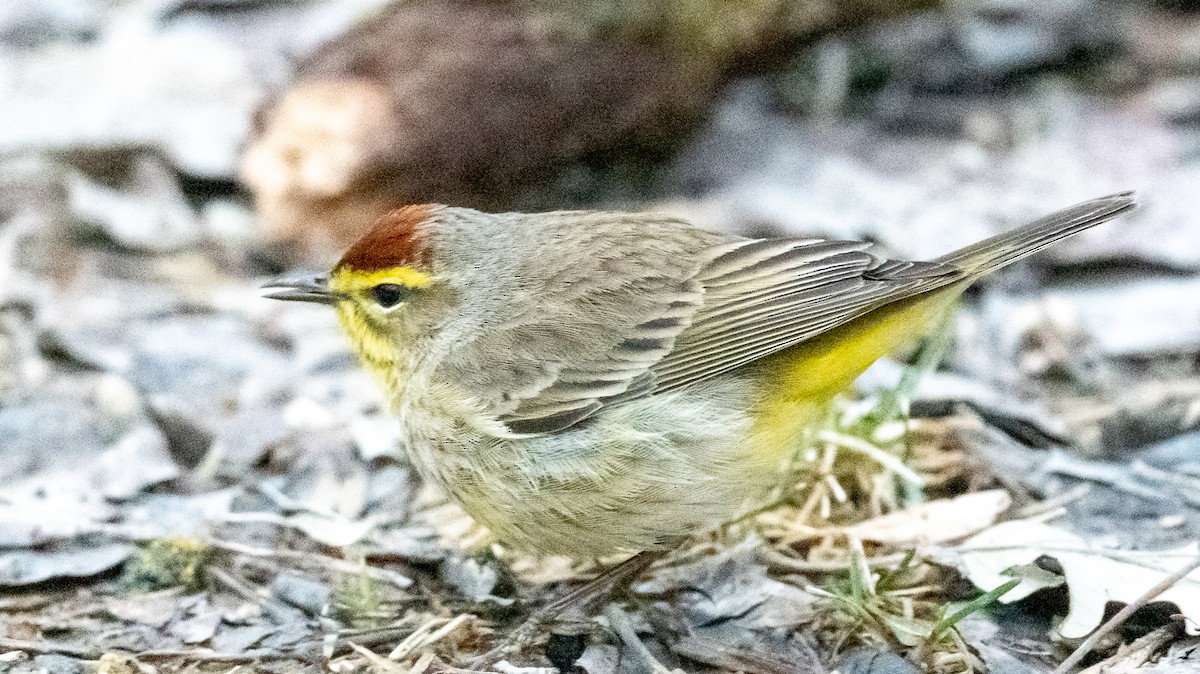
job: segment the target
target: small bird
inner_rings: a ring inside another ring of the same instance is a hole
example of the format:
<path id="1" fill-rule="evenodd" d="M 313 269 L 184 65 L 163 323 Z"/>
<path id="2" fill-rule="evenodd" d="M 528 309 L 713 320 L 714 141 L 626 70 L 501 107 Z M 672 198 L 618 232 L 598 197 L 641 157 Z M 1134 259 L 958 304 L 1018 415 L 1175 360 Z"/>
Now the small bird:
<path id="1" fill-rule="evenodd" d="M 1132 192 L 1087 201 L 931 261 L 891 260 L 873 253 L 869 243 L 812 239 L 750 239 L 701 230 L 685 222 L 653 214 L 588 211 L 492 214 L 440 205 L 406 206 L 387 215 L 350 247 L 329 274 L 273 281 L 266 297 L 331 304 L 364 366 L 377 377 L 400 424 L 407 453 L 418 470 L 506 544 L 533 552 L 587 558 L 664 549 L 751 508 L 775 483 L 805 427 L 872 362 L 924 335 L 973 281 L 1065 238 L 1136 208 Z"/>

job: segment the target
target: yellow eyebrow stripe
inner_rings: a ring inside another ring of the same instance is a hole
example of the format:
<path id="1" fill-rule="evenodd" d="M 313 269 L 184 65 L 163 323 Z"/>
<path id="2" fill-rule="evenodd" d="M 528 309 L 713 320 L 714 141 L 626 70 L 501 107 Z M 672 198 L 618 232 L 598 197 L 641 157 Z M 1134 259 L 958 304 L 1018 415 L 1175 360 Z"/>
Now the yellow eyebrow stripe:
<path id="1" fill-rule="evenodd" d="M 392 268 L 368 272 L 350 269 L 338 271 L 331 280 L 331 289 L 338 292 L 351 292 L 389 283 L 401 285 L 411 288 L 425 288 L 432 284 L 434 276 L 407 266 L 400 266 Z"/>

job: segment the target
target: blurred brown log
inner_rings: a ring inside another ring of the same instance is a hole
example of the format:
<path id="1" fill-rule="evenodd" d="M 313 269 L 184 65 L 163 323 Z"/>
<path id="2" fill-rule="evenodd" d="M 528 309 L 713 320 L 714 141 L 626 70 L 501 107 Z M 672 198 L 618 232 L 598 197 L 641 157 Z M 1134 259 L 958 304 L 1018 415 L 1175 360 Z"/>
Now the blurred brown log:
<path id="1" fill-rule="evenodd" d="M 662 153 L 687 135 L 703 116 L 724 81 L 737 72 L 763 68 L 805 39 L 879 16 L 910 10 L 932 0 L 645 0 L 584 0 L 560 3 L 549 0 L 420 0 L 394 4 L 332 41 L 301 64 L 292 87 L 260 108 L 243 164 L 242 177 L 255 193 L 265 229 L 272 238 L 316 251 L 348 243 L 384 211 L 406 203 L 436 201 L 496 210 L 518 207 L 527 189 L 568 163 L 592 153 L 623 148 Z"/>

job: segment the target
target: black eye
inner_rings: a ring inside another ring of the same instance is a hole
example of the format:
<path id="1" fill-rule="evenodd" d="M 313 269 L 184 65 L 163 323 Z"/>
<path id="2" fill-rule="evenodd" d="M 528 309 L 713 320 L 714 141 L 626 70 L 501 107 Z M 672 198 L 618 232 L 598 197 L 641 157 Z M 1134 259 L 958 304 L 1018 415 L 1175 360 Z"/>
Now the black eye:
<path id="1" fill-rule="evenodd" d="M 406 294 L 406 288 L 397 284 L 384 283 L 373 287 L 370 291 L 375 301 L 383 308 L 390 308 L 395 306 L 403 300 Z"/>

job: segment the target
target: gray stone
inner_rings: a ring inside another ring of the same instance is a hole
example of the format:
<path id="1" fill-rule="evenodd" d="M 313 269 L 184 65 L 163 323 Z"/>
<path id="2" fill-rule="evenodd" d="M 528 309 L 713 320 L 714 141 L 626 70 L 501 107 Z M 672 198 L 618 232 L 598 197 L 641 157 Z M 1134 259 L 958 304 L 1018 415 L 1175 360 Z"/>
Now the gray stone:
<path id="1" fill-rule="evenodd" d="M 958 43 L 970 57 L 974 65 L 988 73 L 1001 74 L 1063 59 L 1073 47 L 1092 48 L 1112 38 L 1113 29 L 1096 17 L 1103 9 L 1095 0 L 1055 0 L 1039 2 L 1030 0 L 982 0 L 958 7 L 959 11 L 949 13 Z"/>
<path id="2" fill-rule="evenodd" d="M 187 203 L 176 174 L 160 160 L 148 154 L 138 154 L 132 158 L 125 176 L 115 184 L 103 184 L 78 171 L 72 173 L 68 182 L 70 205 L 76 218 L 87 225 L 97 228 L 118 244 L 134 250 L 161 252 L 180 250 L 199 242 L 201 234 L 198 218 Z"/>
<path id="3" fill-rule="evenodd" d="M 50 275 L 68 268 L 72 256 L 67 236 L 70 213 L 66 197 L 66 177 L 68 168 L 65 162 L 38 154 L 24 154 L 0 158 L 0 230 L 0 301 L 15 301 L 32 302 L 39 295 L 35 275 Z"/>
<path id="4" fill-rule="evenodd" d="M 793 628 L 813 620 L 815 597 L 801 589 L 769 577 L 766 566 L 756 560 L 754 548 L 761 542 L 752 538 L 739 545 L 689 564 L 653 572 L 651 578 L 635 586 L 638 592 L 656 594 L 679 593 L 682 612 L 693 625 L 704 626 L 735 620 L 745 629 L 782 629 Z"/>
<path id="5" fill-rule="evenodd" d="M 187 306 L 176 294 L 160 285 L 143 281 L 110 279 L 94 274 L 79 273 L 77 279 L 70 285 L 59 289 L 38 306 L 37 324 L 41 332 L 39 336 L 43 351 L 78 366 L 117 373 L 127 373 L 131 367 L 134 349 L 131 345 L 151 325 L 161 324 L 165 318 L 184 312 Z"/>
<path id="6" fill-rule="evenodd" d="M 0 9 L 0 115 L 0 155 L 28 149 L 66 151 L 88 148 L 155 148 L 186 174 L 228 180 L 235 178 L 238 154 L 249 130 L 253 110 L 271 87 L 281 84 L 290 73 L 291 63 L 377 6 L 384 0 L 345 0 L 311 3 L 245 2 L 234 11 L 229 3 L 196 3 L 176 1 L 140 0 L 112 5 L 63 0 L 44 3 L 27 0 L 12 0 Z"/>
<path id="7" fill-rule="evenodd" d="M 189 608 L 187 617 L 173 624 L 170 630 L 172 634 L 185 644 L 198 644 L 212 640 L 222 620 L 221 612 L 217 610 L 206 600 L 200 600 Z"/>
<path id="8" fill-rule="evenodd" d="M 256 239 L 258 231 L 257 219 L 249 208 L 231 199 L 218 198 L 206 202 L 201 209 L 200 218 L 203 229 L 206 235 L 215 241 L 234 247 L 246 247 Z"/>
<path id="9" fill-rule="evenodd" d="M 286 388 L 290 375 L 286 360 L 250 335 L 250 326 L 236 317 L 220 315 L 192 315 L 139 325 L 128 337 L 126 348 L 130 354 L 127 372 L 130 379 L 147 400 L 155 416 L 165 427 L 175 453 L 184 463 L 195 464 L 208 452 L 209 445 L 225 421 L 241 408 L 258 405 L 275 397 Z"/>
<path id="10" fill-rule="evenodd" d="M 282 407 L 275 405 L 257 405 L 238 410 L 230 417 L 218 425 L 207 450 L 203 472 L 209 475 L 240 480 L 265 458 L 270 450 L 284 442 L 289 432 Z"/>
<path id="11" fill-rule="evenodd" d="M 150 26 L 142 25 L 109 32 L 94 44 L 68 45 L 52 50 L 7 55 L 0 63 L 0 97 L 7 102 L 0 111 L 0 151 L 11 152 L 32 149 L 66 151 L 83 147 L 156 147 L 185 172 L 208 177 L 232 177 L 240 143 L 247 133 L 251 110 L 266 88 L 256 80 L 243 53 L 209 33 L 179 31 L 163 34 L 146 31 Z"/>
<path id="12" fill-rule="evenodd" d="M 193 495 L 147 493 L 123 505 L 116 522 L 112 523 L 109 528 L 114 535 L 119 535 L 129 540 L 142 541 L 174 537 L 197 537 L 208 533 L 210 524 L 226 519 L 231 511 L 234 498 L 241 489 L 232 488 Z"/>
<path id="13" fill-rule="evenodd" d="M 1043 674 L 1050 669 L 1045 662 L 1038 667 L 1025 661 L 1018 655 L 1029 650 L 1027 641 L 1023 643 L 1003 632 L 1013 630 L 1011 625 L 999 625 L 977 616 L 969 616 L 956 626 L 963 639 L 979 656 L 986 666 L 989 674 Z"/>
<path id="14" fill-rule="evenodd" d="M 0 447 L 4 447 L 4 461 L 0 462 L 0 484 L 5 484 L 38 472 L 69 469 L 85 459 L 100 453 L 111 438 L 100 414 L 80 400 L 47 398 L 21 404 L 0 408 Z"/>
<path id="15" fill-rule="evenodd" d="M 320 615 L 325 611 L 330 599 L 331 591 L 328 585 L 293 573 L 288 572 L 279 575 L 271 584 L 271 591 L 274 596 L 283 601 L 304 611 L 310 615 Z"/>
<path id="16" fill-rule="evenodd" d="M 1175 353 L 1191 354 L 1200 353 L 1200 276 L 1151 276 L 1143 274 L 1135 277 L 1104 279 L 1096 283 L 1054 289 L 1053 295 L 1069 302 L 1078 313 L 1078 319 L 1105 355 L 1118 357 L 1137 356 L 1152 356 Z"/>
<path id="17" fill-rule="evenodd" d="M 587 674 L 616 674 L 617 666 L 620 661 L 620 649 L 615 646 L 607 644 L 592 644 L 587 647 L 576 663 Z"/>
<path id="18" fill-rule="evenodd" d="M 510 606 L 515 599 L 496 596 L 493 592 L 497 586 L 498 572 L 494 563 L 483 563 L 471 558 L 455 555 L 446 558 L 440 569 L 443 580 L 454 588 L 467 599 L 478 604 L 493 603 L 502 606 Z"/>
<path id="19" fill-rule="evenodd" d="M 273 627 L 257 624 L 244 626 L 223 627 L 218 630 L 212 641 L 213 648 L 219 652 L 230 653 L 240 653 L 254 646 L 275 631 Z"/>

